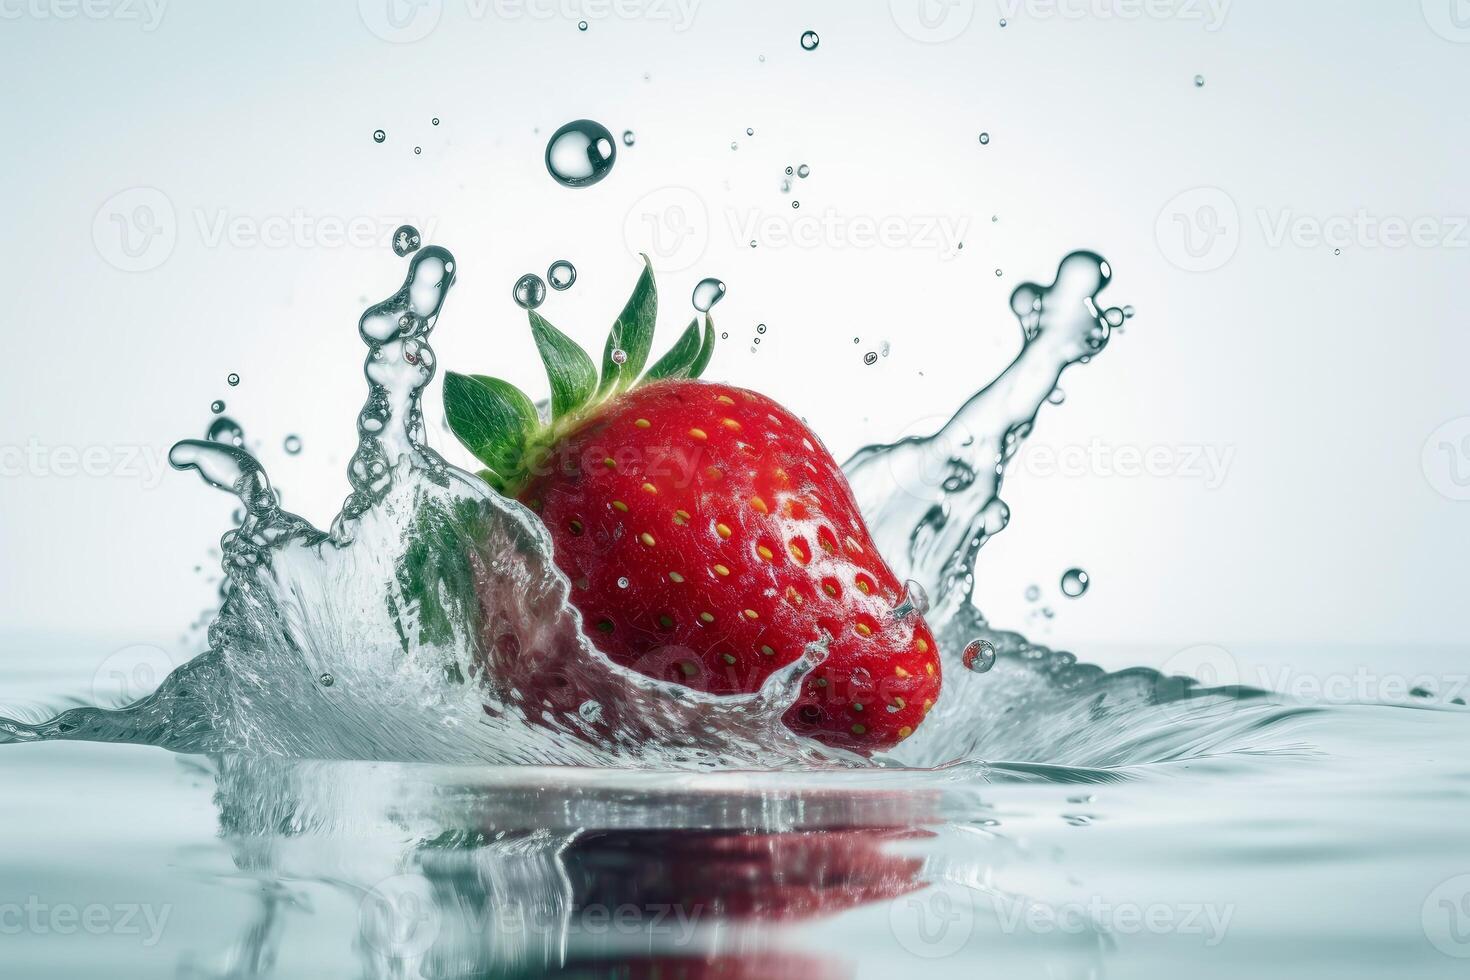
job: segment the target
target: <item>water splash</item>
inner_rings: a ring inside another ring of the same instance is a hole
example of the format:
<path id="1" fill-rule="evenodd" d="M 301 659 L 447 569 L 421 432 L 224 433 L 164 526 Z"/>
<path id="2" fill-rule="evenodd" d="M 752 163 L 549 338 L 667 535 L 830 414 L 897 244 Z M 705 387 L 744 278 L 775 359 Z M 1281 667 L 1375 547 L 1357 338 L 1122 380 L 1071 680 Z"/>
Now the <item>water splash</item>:
<path id="1" fill-rule="evenodd" d="M 208 631 L 208 650 L 169 676 L 156 693 L 118 711 L 79 707 L 33 725 L 0 717 L 0 741 L 70 738 L 141 742 L 192 752 L 236 752 L 302 758 L 562 764 L 659 768 L 842 768 L 874 764 L 796 737 L 780 723 L 804 677 L 826 654 L 816 645 L 751 695 L 713 697 L 616 666 L 596 650 L 567 600 L 570 585 L 552 561 L 549 534 L 530 512 L 445 462 L 427 443 L 420 398 L 437 371 L 430 337 L 458 270 L 449 251 L 431 245 L 411 253 L 403 286 L 360 317 L 368 396 L 357 418 L 358 445 L 347 470 L 351 492 L 327 533 L 283 509 L 262 465 L 243 448 L 243 435 L 211 430 L 211 439 L 179 442 L 169 460 L 240 500 L 238 524 L 222 538 L 223 603 Z M 1111 675 L 990 627 L 969 601 L 975 553 L 1009 518 L 999 493 L 1003 469 L 1065 368 L 1093 357 L 1108 343 L 1110 317 L 1095 299 L 1110 275 L 1101 257 L 1079 252 L 1064 260 L 1052 286 L 1018 286 L 1011 301 L 1022 327 L 1022 350 L 1010 366 L 932 435 L 862 450 L 846 466 L 870 527 L 897 574 L 912 580 L 895 616 L 936 605 L 929 617 L 950 668 L 978 668 L 961 653 L 977 640 L 990 645 L 996 666 L 983 683 L 967 669 L 953 669 L 928 723 L 881 764 L 933 766 L 981 755 L 1080 766 L 1131 764 L 1198 753 L 1248 736 L 1275 715 L 1240 709 L 1204 732 L 1193 709 L 1157 713 L 1157 703 L 1204 705 L 1238 698 L 1144 672 Z"/>

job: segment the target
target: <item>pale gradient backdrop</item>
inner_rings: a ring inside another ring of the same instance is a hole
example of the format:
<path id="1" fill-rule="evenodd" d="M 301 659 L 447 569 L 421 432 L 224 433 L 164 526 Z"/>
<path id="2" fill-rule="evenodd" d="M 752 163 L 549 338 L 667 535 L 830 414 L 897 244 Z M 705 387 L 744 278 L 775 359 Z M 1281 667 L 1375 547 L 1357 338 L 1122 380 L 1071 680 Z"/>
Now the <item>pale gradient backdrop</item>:
<path id="1" fill-rule="evenodd" d="M 363 388 L 357 314 L 397 286 L 403 265 L 386 243 L 402 219 L 457 254 L 461 275 L 434 336 L 441 366 L 502 375 L 538 391 L 545 383 L 510 288 L 518 275 L 570 258 L 580 278 L 541 311 L 588 345 L 599 344 L 649 249 L 662 276 L 662 347 L 688 319 L 690 288 L 705 275 L 729 284 L 716 321 L 729 335 L 708 374 L 765 390 L 805 416 L 839 454 L 931 426 L 1006 364 L 1020 342 L 1006 299 L 1020 280 L 1047 277 L 1068 250 L 1091 247 L 1114 265 L 1110 301 L 1138 312 L 1102 357 L 1065 377 L 1066 404 L 1047 408 L 1005 491 L 1014 521 L 984 554 L 980 598 L 991 617 L 1087 655 L 1091 644 L 1464 643 L 1470 520 L 1470 398 L 1465 283 L 1470 280 L 1470 4 L 1434 0 L 1345 5 L 1334 0 L 991 0 L 417 0 L 222 3 L 176 0 L 0 0 L 6 95 L 0 98 L 4 376 L 0 389 L 0 609 L 5 635 L 90 633 L 125 645 L 173 639 L 212 599 L 210 547 L 226 528 L 232 502 L 161 465 L 169 443 L 203 434 L 216 398 L 243 424 L 289 507 L 324 525 L 339 504 Z M 554 184 L 541 163 L 548 135 L 582 116 L 637 135 L 603 183 L 575 191 Z M 1084 599 L 1062 599 L 1056 581 L 1073 564 L 1093 577 Z M 1056 617 L 1043 623 L 1023 595 L 1035 583 Z M 783 168 L 804 164 L 812 173 L 782 193 Z M 294 432 L 305 450 L 289 457 L 281 441 Z"/>

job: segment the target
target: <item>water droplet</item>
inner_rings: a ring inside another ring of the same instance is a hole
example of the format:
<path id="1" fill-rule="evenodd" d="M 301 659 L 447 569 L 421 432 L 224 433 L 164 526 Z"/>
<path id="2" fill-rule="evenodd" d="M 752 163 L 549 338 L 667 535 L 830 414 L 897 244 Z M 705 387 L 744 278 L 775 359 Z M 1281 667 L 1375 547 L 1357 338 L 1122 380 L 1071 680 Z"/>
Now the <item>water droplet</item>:
<path id="1" fill-rule="evenodd" d="M 800 41 L 802 48 L 808 51 L 814 50 L 819 46 L 820 38 L 816 32 L 809 30 L 801 35 Z"/>
<path id="2" fill-rule="evenodd" d="M 333 675 L 329 673 L 322 673 L 319 678 L 319 683 L 324 687 L 332 687 L 335 682 Z"/>
<path id="3" fill-rule="evenodd" d="M 800 201 L 795 199 L 792 203 L 792 209 L 800 209 Z"/>
<path id="4" fill-rule="evenodd" d="M 588 30 L 589 26 L 587 21 L 583 20 L 578 23 L 578 30 L 584 32 Z"/>
<path id="5" fill-rule="evenodd" d="M 794 168 L 791 166 L 787 166 L 784 171 L 787 176 L 790 176 L 794 174 Z"/>
<path id="6" fill-rule="evenodd" d="M 299 436 L 293 434 L 287 436 L 284 440 L 283 446 L 286 452 L 290 455 L 298 455 L 302 449 L 302 442 Z"/>
<path id="7" fill-rule="evenodd" d="M 589 186 L 600 181 L 611 171 L 616 158 L 616 145 L 611 133 L 603 126 L 595 121 L 583 119 L 571 122 L 559 128 L 548 142 L 545 154 L 545 163 L 551 176 L 564 186 L 573 187 Z"/>
<path id="8" fill-rule="evenodd" d="M 754 132 L 753 128 L 747 128 L 746 132 L 747 136 L 753 136 Z"/>
<path id="9" fill-rule="evenodd" d="M 734 151 L 738 150 L 738 144 L 736 141 L 732 141 L 730 145 L 731 150 Z"/>
<path id="10" fill-rule="evenodd" d="M 981 145 L 988 145 L 990 141 L 990 136 L 988 132 L 983 132 L 979 134 L 979 141 Z"/>
<path id="11" fill-rule="evenodd" d="M 245 441 L 243 430 L 234 420 L 226 416 L 222 416 L 213 421 L 206 432 L 206 440 L 242 448 Z"/>
<path id="12" fill-rule="evenodd" d="M 885 341 L 880 345 L 879 352 L 882 357 L 886 357 L 889 356 L 890 350 L 890 346 L 889 342 Z"/>
<path id="13" fill-rule="evenodd" d="M 1334 255 L 1341 255 L 1341 249 L 1339 248 L 1335 248 L 1334 251 Z"/>
<path id="14" fill-rule="evenodd" d="M 1090 578 L 1087 572 L 1079 568 L 1070 568 L 1061 576 L 1061 590 L 1067 597 L 1074 598 L 1082 596 L 1088 590 L 1090 583 Z"/>
<path id="15" fill-rule="evenodd" d="M 628 356 L 626 352 L 620 348 L 614 348 L 610 355 L 612 361 L 616 364 L 621 365 L 626 363 Z"/>
<path id="16" fill-rule="evenodd" d="M 1125 318 L 1131 318 L 1135 316 L 1135 308 L 1131 305 L 1124 305 L 1123 310 Z"/>
<path id="17" fill-rule="evenodd" d="M 1047 395 L 1047 401 L 1054 405 L 1060 405 L 1065 401 L 1066 395 L 1063 389 L 1056 387 Z"/>
<path id="18" fill-rule="evenodd" d="M 618 588 L 622 589 L 626 589 L 629 587 L 630 583 L 629 579 L 625 577 L 620 577 L 617 581 Z"/>
<path id="19" fill-rule="evenodd" d="M 1194 85 L 1197 87 L 1203 87 L 1205 83 L 1205 79 L 1203 75 L 1197 74 L 1194 78 Z"/>
<path id="20" fill-rule="evenodd" d="M 1115 328 L 1121 326 L 1126 318 L 1124 311 L 1119 308 L 1110 308 L 1103 312 L 1103 320 L 1111 327 Z"/>
<path id="21" fill-rule="evenodd" d="M 1039 586 L 1033 584 L 1027 587 L 1025 594 L 1025 598 L 1030 602 L 1036 602 L 1040 597 L 1041 592 Z"/>
<path id="22" fill-rule="evenodd" d="M 431 124 L 434 126 L 440 125 L 440 119 L 437 117 L 433 117 L 431 120 Z"/>
<path id="23" fill-rule="evenodd" d="M 382 143 L 386 140 L 386 135 L 385 131 L 381 129 L 378 129 L 373 132 L 372 137 L 375 142 Z"/>
<path id="24" fill-rule="evenodd" d="M 422 154 L 422 148 L 419 146 L 415 146 L 413 152 L 417 155 Z"/>
<path id="25" fill-rule="evenodd" d="M 1005 18 L 1001 18 L 998 25 L 1002 28 L 1008 27 L 1008 22 Z"/>
<path id="26" fill-rule="evenodd" d="M 728 338 L 728 332 L 722 332 L 721 335 L 721 339 L 723 340 L 727 340 Z"/>
<path id="27" fill-rule="evenodd" d="M 997 655 L 995 647 L 989 640 L 976 638 L 966 645 L 962 654 L 962 664 L 966 669 L 975 673 L 984 673 L 990 670 L 995 664 Z"/>
<path id="28" fill-rule="evenodd" d="M 893 610 L 894 618 L 900 620 L 916 613 L 920 616 L 926 615 L 930 607 L 930 601 L 927 592 L 919 582 L 912 580 L 906 580 L 904 584 L 904 592 L 899 603 Z"/>
<path id="29" fill-rule="evenodd" d="M 758 334 L 763 334 L 766 332 L 767 328 L 766 324 L 762 323 L 757 326 L 756 330 Z"/>
<path id="30" fill-rule="evenodd" d="M 538 276 L 533 273 L 527 273 L 517 280 L 513 288 L 513 298 L 516 304 L 524 309 L 530 310 L 538 308 L 544 302 L 546 295 L 546 286 L 544 281 Z"/>
<path id="31" fill-rule="evenodd" d="M 576 280 L 577 272 L 574 266 L 570 261 L 564 259 L 555 261 L 549 268 L 546 279 L 553 289 L 560 291 L 570 288 Z"/>
<path id="32" fill-rule="evenodd" d="M 803 164 L 797 168 L 797 176 L 804 179 L 810 175 L 810 166 Z"/>
<path id="33" fill-rule="evenodd" d="M 227 377 L 227 383 L 231 386 L 237 386 L 240 382 L 240 376 L 236 373 L 230 373 Z"/>
<path id="34" fill-rule="evenodd" d="M 869 351 L 864 355 L 863 360 L 865 364 L 870 366 L 876 363 L 878 359 L 877 352 Z"/>
<path id="35" fill-rule="evenodd" d="M 221 413 L 225 410 L 226 406 L 225 402 L 221 400 L 216 400 L 211 403 L 211 412 L 217 415 Z"/>
<path id="36" fill-rule="evenodd" d="M 392 246 L 395 254 L 401 257 L 408 255 L 417 250 L 421 244 L 421 237 L 419 232 L 414 226 L 405 224 L 399 227 L 393 235 Z"/>
<path id="37" fill-rule="evenodd" d="M 996 277 L 1003 277 L 1003 270 L 1000 268 L 996 268 L 995 273 Z"/>
<path id="38" fill-rule="evenodd" d="M 634 145 L 636 140 L 635 133 L 631 130 L 625 130 L 622 135 L 622 141 L 624 145 L 630 147 Z"/>
<path id="39" fill-rule="evenodd" d="M 726 292 L 726 285 L 717 278 L 706 278 L 699 282 L 695 287 L 692 294 L 692 302 L 696 310 L 703 313 L 709 312 L 724 296 Z"/>

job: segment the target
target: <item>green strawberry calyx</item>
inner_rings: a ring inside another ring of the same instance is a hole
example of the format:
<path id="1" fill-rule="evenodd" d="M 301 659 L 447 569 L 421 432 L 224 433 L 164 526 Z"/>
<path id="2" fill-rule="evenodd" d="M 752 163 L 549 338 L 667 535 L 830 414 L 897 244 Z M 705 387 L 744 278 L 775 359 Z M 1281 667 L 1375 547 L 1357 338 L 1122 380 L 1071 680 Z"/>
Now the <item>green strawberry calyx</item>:
<path id="1" fill-rule="evenodd" d="M 446 372 L 443 402 L 449 427 L 458 440 L 486 467 L 479 475 L 502 495 L 516 496 L 548 451 L 611 400 L 633 387 L 660 380 L 698 378 L 710 362 L 714 347 L 714 326 L 710 314 L 694 319 L 664 356 L 644 372 L 651 351 L 657 311 L 657 292 L 648 255 L 643 256 L 644 270 L 605 342 L 600 375 L 588 353 L 534 310 L 528 310 L 531 331 L 547 373 L 551 391 L 550 421 L 543 421 L 533 401 L 513 385 L 495 377 Z"/>

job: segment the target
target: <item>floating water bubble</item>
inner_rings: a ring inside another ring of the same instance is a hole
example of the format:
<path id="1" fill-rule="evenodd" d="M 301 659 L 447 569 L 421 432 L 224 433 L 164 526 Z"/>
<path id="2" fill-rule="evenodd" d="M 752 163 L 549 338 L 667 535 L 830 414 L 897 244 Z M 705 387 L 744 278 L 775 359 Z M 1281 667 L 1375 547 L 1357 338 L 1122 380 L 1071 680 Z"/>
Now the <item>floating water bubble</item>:
<path id="1" fill-rule="evenodd" d="M 797 168 L 797 176 L 804 179 L 810 175 L 810 166 L 803 164 Z"/>
<path id="2" fill-rule="evenodd" d="M 555 261 L 549 268 L 546 279 L 552 288 L 561 291 L 570 288 L 576 280 L 577 272 L 574 266 L 570 261 L 564 259 Z"/>
<path id="3" fill-rule="evenodd" d="M 789 193 L 792 185 L 789 178 L 782 181 L 781 190 L 784 193 Z"/>
<path id="4" fill-rule="evenodd" d="M 1041 592 L 1039 586 L 1033 584 L 1027 587 L 1025 594 L 1025 598 L 1030 602 L 1035 602 L 1040 598 Z"/>
<path id="5" fill-rule="evenodd" d="M 1125 318 L 1131 318 L 1135 316 L 1135 307 L 1131 305 L 1126 305 L 1122 308 Z"/>
<path id="6" fill-rule="evenodd" d="M 757 338 L 753 338 L 753 344 L 755 345 L 759 345 L 761 341 L 759 337 L 755 337 Z"/>
<path id="7" fill-rule="evenodd" d="M 290 455 L 298 455 L 302 449 L 302 441 L 299 436 L 292 434 L 285 437 L 283 444 L 284 450 Z"/>
<path id="8" fill-rule="evenodd" d="M 237 386 L 240 382 L 240 376 L 236 373 L 230 373 L 227 377 L 227 383 L 231 386 Z"/>
<path id="9" fill-rule="evenodd" d="M 975 673 L 984 673 L 990 670 L 995 664 L 997 655 L 995 646 L 989 640 L 981 639 L 974 639 L 967 644 L 962 654 L 962 664 L 968 670 Z"/>
<path id="10" fill-rule="evenodd" d="M 433 117 L 431 120 L 431 124 L 434 126 L 440 125 L 440 119 L 437 117 Z"/>
<path id="11" fill-rule="evenodd" d="M 206 440 L 242 448 L 245 441 L 243 430 L 235 421 L 227 416 L 221 416 L 213 421 L 206 432 Z"/>
<path id="12" fill-rule="evenodd" d="M 692 294 L 692 302 L 696 310 L 703 313 L 708 313 L 716 304 L 722 300 L 726 292 L 726 285 L 717 278 L 707 278 L 700 281 L 695 287 Z"/>
<path id="13" fill-rule="evenodd" d="M 792 209 L 800 209 L 800 201 L 795 199 L 792 203 Z"/>
<path id="14" fill-rule="evenodd" d="M 1203 75 L 1197 74 L 1194 78 L 1194 85 L 1197 87 L 1203 87 L 1205 83 L 1205 79 Z"/>
<path id="15" fill-rule="evenodd" d="M 401 226 L 395 231 L 392 241 L 392 248 L 397 256 L 406 256 L 417 250 L 421 244 L 421 237 L 419 232 L 414 226 L 405 224 Z"/>
<path id="16" fill-rule="evenodd" d="M 722 332 L 721 335 L 721 339 L 723 340 L 727 340 L 728 338 L 728 332 Z"/>
<path id="17" fill-rule="evenodd" d="M 1063 594 L 1071 598 L 1077 598 L 1086 593 L 1090 584 L 1090 578 L 1087 572 L 1079 568 L 1072 568 L 1064 572 L 1061 578 L 1060 586 Z"/>
<path id="18" fill-rule="evenodd" d="M 620 577 L 617 581 L 618 588 L 622 589 L 626 589 L 629 587 L 630 583 L 629 579 L 625 577 Z"/>
<path id="19" fill-rule="evenodd" d="M 382 143 L 386 140 L 386 135 L 385 131 L 381 129 L 378 129 L 373 132 L 372 137 L 375 142 Z"/>
<path id="20" fill-rule="evenodd" d="M 422 150 L 421 146 L 415 146 L 413 152 L 417 155 L 421 154 Z"/>
<path id="21" fill-rule="evenodd" d="M 818 34 L 814 31 L 808 30 L 801 35 L 800 42 L 802 49 L 809 51 L 814 50 L 819 46 L 820 40 Z"/>
<path id="22" fill-rule="evenodd" d="M 1002 17 L 999 21 L 999 27 L 1004 28 L 1008 26 L 1008 20 Z"/>
<path id="23" fill-rule="evenodd" d="M 889 356 L 890 350 L 890 342 L 885 341 L 880 345 L 879 352 L 882 357 L 886 357 Z"/>
<path id="24" fill-rule="evenodd" d="M 611 133 L 602 125 L 592 120 L 580 119 L 566 124 L 558 129 L 548 142 L 545 154 L 545 163 L 549 173 L 561 185 L 571 187 L 584 187 L 600 182 L 611 170 L 616 160 L 616 145 Z"/>
<path id="25" fill-rule="evenodd" d="M 624 145 L 630 147 L 634 145 L 636 140 L 635 133 L 631 130 L 625 130 L 622 135 L 622 141 Z"/>
<path id="26" fill-rule="evenodd" d="M 753 136 L 754 132 L 753 128 L 747 128 L 746 132 L 747 136 Z"/>
<path id="27" fill-rule="evenodd" d="M 738 150 L 738 144 L 736 141 L 732 141 L 730 145 L 731 150 L 734 151 Z"/>
<path id="28" fill-rule="evenodd" d="M 864 355 L 863 360 L 864 364 L 871 366 L 877 362 L 878 356 L 876 352 L 870 351 Z"/>
<path id="29" fill-rule="evenodd" d="M 990 136 L 988 132 L 983 132 L 979 134 L 979 141 L 981 145 L 988 145 L 990 141 Z"/>
<path id="30" fill-rule="evenodd" d="M 791 166 L 787 166 L 784 171 L 787 176 L 790 176 L 794 174 L 794 168 Z"/>
<path id="31" fill-rule="evenodd" d="M 1050 404 L 1059 405 L 1065 401 L 1066 395 L 1064 390 L 1059 387 L 1055 387 L 1047 396 L 1047 400 Z"/>
<path id="32" fill-rule="evenodd" d="M 628 357 L 627 352 L 620 348 L 614 348 L 611 352 L 610 356 L 612 361 L 616 364 L 621 365 L 626 363 Z"/>
<path id="33" fill-rule="evenodd" d="M 211 403 L 211 412 L 217 415 L 222 413 L 225 410 L 226 406 L 225 402 L 221 400 L 216 400 Z"/>
<path id="34" fill-rule="evenodd" d="M 546 286 L 544 281 L 534 273 L 527 273 L 517 280 L 513 288 L 513 298 L 517 305 L 524 309 L 530 310 L 538 308 L 544 302 L 546 295 Z"/>
<path id="35" fill-rule="evenodd" d="M 578 30 L 584 32 L 588 30 L 589 26 L 587 21 L 583 20 L 578 23 Z"/>
<path id="36" fill-rule="evenodd" d="M 335 680 L 332 674 L 324 672 L 319 676 L 319 683 L 324 687 L 333 687 Z"/>

